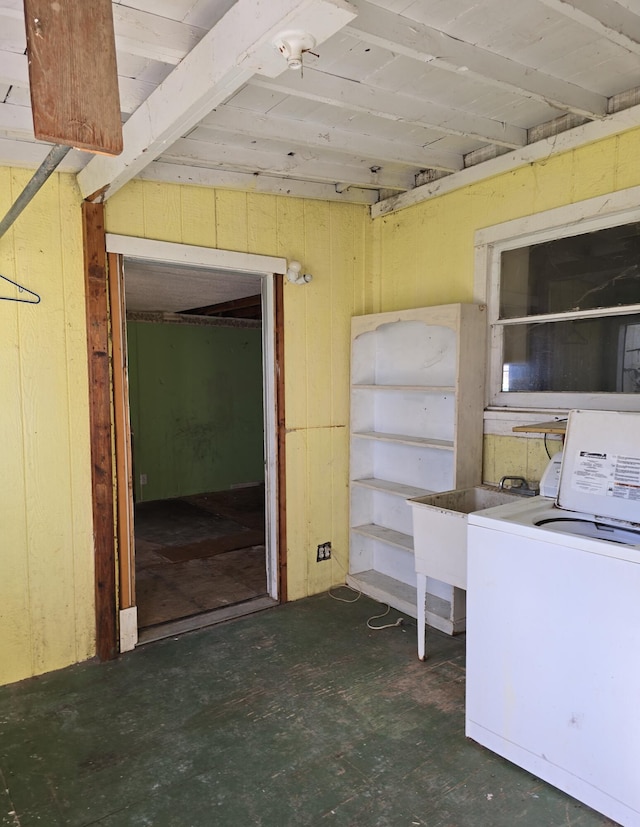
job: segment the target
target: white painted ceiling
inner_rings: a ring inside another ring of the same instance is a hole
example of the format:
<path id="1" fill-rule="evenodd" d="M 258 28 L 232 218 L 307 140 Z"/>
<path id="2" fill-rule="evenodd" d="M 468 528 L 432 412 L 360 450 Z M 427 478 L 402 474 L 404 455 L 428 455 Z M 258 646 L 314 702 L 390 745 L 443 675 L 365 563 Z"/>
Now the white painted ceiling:
<path id="1" fill-rule="evenodd" d="M 516 150 L 541 137 L 536 128 L 553 121 L 555 131 L 608 117 L 615 110 L 637 104 L 640 84 L 640 0 L 352 0 L 288 0 L 298 11 L 281 17 L 317 30 L 324 41 L 305 55 L 302 73 L 284 68 L 260 0 L 117 0 L 113 4 L 121 103 L 125 128 L 125 149 L 137 158 L 138 175 L 161 180 L 183 181 L 372 203 L 434 177 L 447 175 L 495 155 Z M 0 163 L 38 164 L 48 148 L 34 141 L 31 120 L 22 0 L 0 0 Z M 238 41 L 237 66 L 246 58 L 245 40 L 262 44 L 261 61 L 266 73 L 226 73 L 216 94 L 201 98 L 197 115 L 185 113 L 167 80 L 183 71 L 180 89 L 221 80 L 203 78 L 192 50 L 217 27 L 232 55 Z M 145 100 L 153 115 L 175 107 L 175 121 L 163 136 L 165 143 L 137 149 Z M 89 162 L 88 155 L 73 150 L 61 167 L 78 171 Z M 331 6 L 352 12 L 325 26 Z M 84 196 L 94 179 L 85 171 L 79 178 Z M 287 6 L 286 0 L 270 0 L 269 10 Z"/>
<path id="2" fill-rule="evenodd" d="M 157 311 L 177 313 L 194 308 L 212 305 L 259 294 L 261 290 L 261 276 L 237 272 L 221 271 L 205 268 L 125 257 L 124 264 L 126 311 Z"/>

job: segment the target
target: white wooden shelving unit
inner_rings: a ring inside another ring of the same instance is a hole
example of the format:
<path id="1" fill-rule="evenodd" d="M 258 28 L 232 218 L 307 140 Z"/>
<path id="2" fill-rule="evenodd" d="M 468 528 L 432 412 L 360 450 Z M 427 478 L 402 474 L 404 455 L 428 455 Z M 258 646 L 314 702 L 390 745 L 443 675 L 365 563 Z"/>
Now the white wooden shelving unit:
<path id="1" fill-rule="evenodd" d="M 481 483 L 486 317 L 484 305 L 454 304 L 354 317 L 352 323 L 350 487 L 350 572 L 346 582 L 370 596 L 416 618 L 416 578 L 413 552 L 412 515 L 407 499 Z M 429 578 L 427 588 L 427 623 L 450 634 L 464 630 L 465 614 L 465 592 Z"/>

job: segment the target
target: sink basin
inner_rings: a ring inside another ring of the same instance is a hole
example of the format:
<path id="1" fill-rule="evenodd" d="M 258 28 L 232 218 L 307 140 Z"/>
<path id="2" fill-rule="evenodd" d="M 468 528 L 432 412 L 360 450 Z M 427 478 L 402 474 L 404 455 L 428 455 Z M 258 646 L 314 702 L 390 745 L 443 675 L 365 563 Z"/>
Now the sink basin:
<path id="1" fill-rule="evenodd" d="M 467 515 L 472 512 L 479 511 L 523 498 L 519 495 L 491 486 L 477 486 L 469 488 L 448 491 L 407 500 L 412 507 L 414 538 L 415 566 L 417 572 L 466 590 L 467 576 Z"/>

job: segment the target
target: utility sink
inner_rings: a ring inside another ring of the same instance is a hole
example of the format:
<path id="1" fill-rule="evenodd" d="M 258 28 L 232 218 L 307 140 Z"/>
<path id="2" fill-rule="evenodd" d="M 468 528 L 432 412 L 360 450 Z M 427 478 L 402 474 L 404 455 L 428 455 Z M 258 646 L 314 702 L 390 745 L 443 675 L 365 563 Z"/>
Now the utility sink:
<path id="1" fill-rule="evenodd" d="M 492 486 L 484 485 L 442 492 L 408 500 L 412 508 L 414 536 L 415 567 L 417 573 L 466 590 L 467 586 L 467 514 L 522 499 L 522 496 Z"/>

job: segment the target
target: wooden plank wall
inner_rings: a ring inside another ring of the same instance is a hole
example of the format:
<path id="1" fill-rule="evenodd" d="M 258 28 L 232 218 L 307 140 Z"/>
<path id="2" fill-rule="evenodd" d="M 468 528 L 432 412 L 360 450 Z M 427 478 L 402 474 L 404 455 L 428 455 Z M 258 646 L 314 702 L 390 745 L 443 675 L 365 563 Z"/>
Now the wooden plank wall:
<path id="1" fill-rule="evenodd" d="M 636 162 L 640 130 L 636 129 L 615 137 L 601 141 L 489 179 L 374 221 L 374 254 L 376 262 L 373 290 L 376 300 L 375 313 L 400 308 L 473 301 L 474 233 L 479 229 L 640 184 L 640 165 Z"/>
<path id="2" fill-rule="evenodd" d="M 0 273 L 41 294 L 41 303 L 33 306 L 0 300 L 0 430 L 2 446 L 2 465 L 0 473 L 0 684 L 47 672 L 94 655 L 93 553 L 88 422 L 88 393 L 80 202 L 72 175 L 53 175 L 0 242 Z M 0 212 L 4 215 L 33 174 L 31 170 L 0 169 Z M 0 283 L 0 295 L 8 295 Z"/>
<path id="3" fill-rule="evenodd" d="M 376 263 L 373 293 L 376 298 L 376 311 L 435 304 L 472 301 L 474 281 L 474 234 L 479 229 L 631 187 L 640 185 L 640 168 L 637 159 L 640 130 L 634 130 L 539 162 L 406 209 L 396 214 L 376 219 L 374 223 L 372 253 Z M 495 483 L 505 474 L 519 474 L 530 480 L 538 480 L 548 461 L 543 440 L 516 436 L 488 436 L 484 438 L 483 479 Z"/>
<path id="4" fill-rule="evenodd" d="M 365 208 L 183 186 L 133 182 L 106 203 L 107 228 L 112 232 L 298 258 L 315 277 L 309 286 L 284 285 L 285 353 L 288 587 L 291 600 L 342 581 L 348 554 L 347 524 L 348 318 L 354 314 L 471 299 L 473 283 L 473 234 L 476 228 L 640 184 L 637 151 L 640 129 L 624 134 L 522 169 L 370 223 Z M 2 575 L 0 579 L 0 683 L 14 681 L 90 657 L 95 651 L 94 589 L 86 334 L 80 200 L 72 176 L 54 174 L 0 243 L 0 272 L 42 294 L 42 304 L 31 306 L 0 302 L 0 431 L 3 441 L 0 505 Z M 485 467 L 495 480 L 514 459 L 507 446 L 519 438 L 497 437 L 485 442 Z M 0 169 L 0 211 L 5 212 L 32 175 L 29 170 Z M 327 564 L 315 564 L 315 545 L 331 538 L 336 558 Z M 317 511 L 310 493 L 325 500 Z"/>
<path id="5" fill-rule="evenodd" d="M 348 426 L 349 320 L 352 314 L 365 312 L 368 275 L 365 270 L 366 240 L 370 225 L 367 207 L 205 188 L 134 181 L 106 202 L 106 223 L 108 232 L 298 259 L 315 278 L 304 287 L 284 282 L 282 289 L 285 353 L 284 393 L 285 397 L 286 502 L 287 592 L 290 600 L 322 591 L 344 580 L 348 564 L 348 523 L 345 497 L 348 483 Z M 316 546 L 328 539 L 333 542 L 334 560 L 316 564 Z"/>

